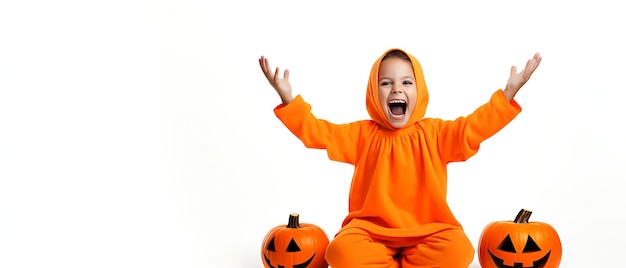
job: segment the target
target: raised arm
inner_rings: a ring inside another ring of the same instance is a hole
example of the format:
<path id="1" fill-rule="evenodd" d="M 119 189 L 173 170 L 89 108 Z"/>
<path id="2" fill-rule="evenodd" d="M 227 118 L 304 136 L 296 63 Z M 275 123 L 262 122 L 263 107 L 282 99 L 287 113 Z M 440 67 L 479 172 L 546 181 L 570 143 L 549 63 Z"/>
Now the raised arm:
<path id="1" fill-rule="evenodd" d="M 442 121 L 437 132 L 439 135 L 438 139 L 440 153 L 446 161 L 462 161 L 467 159 L 476 153 L 481 143 L 499 131 L 518 115 L 517 114 L 522 110 L 518 103 L 513 100 L 514 96 L 529 79 L 540 63 L 542 58 L 538 52 L 532 58 L 528 60 L 524 69 L 519 73 L 517 73 L 517 68 L 512 65 L 509 79 L 504 90 L 495 92 L 492 96 L 489 102 L 481 106 L 471 114 L 464 117 L 460 117 L 453 121 Z"/>
<path id="2" fill-rule="evenodd" d="M 268 81 L 276 91 L 280 97 L 284 106 L 288 104 L 293 100 L 292 90 L 291 85 L 288 79 L 289 77 L 289 71 L 286 69 L 284 72 L 283 78 L 279 78 L 279 68 L 277 67 L 273 73 L 271 70 L 268 59 L 261 55 L 259 62 L 261 68 L 264 74 Z"/>
<path id="3" fill-rule="evenodd" d="M 357 123 L 347 124 L 337 124 L 331 123 L 325 120 L 316 118 L 311 112 L 311 106 L 302 99 L 299 95 L 294 98 L 289 80 L 289 71 L 285 69 L 283 78 L 279 78 L 279 68 L 276 68 L 274 72 L 270 67 L 268 59 L 261 55 L 259 62 L 260 66 L 268 81 L 276 91 L 282 100 L 282 105 L 278 105 L 274 110 L 275 114 L 282 122 L 294 135 L 300 139 L 307 148 L 323 149 L 327 150 L 328 156 L 331 160 L 353 164 L 357 161 L 359 137 L 361 133 L 361 124 Z"/>
<path id="4" fill-rule="evenodd" d="M 538 52 L 532 58 L 528 60 L 526 65 L 524 69 L 518 74 L 516 66 L 511 66 L 510 76 L 508 80 L 505 88 L 503 91 L 506 97 L 509 101 L 512 100 L 521 87 L 527 82 L 534 71 L 535 71 L 542 59 L 542 58 Z"/>

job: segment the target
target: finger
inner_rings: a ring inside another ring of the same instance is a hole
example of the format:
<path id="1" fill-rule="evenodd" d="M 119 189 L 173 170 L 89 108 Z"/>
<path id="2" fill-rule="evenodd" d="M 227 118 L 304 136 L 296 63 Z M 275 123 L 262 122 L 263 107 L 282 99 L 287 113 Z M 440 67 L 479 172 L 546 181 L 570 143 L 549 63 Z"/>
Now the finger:
<path id="1" fill-rule="evenodd" d="M 538 62 L 534 58 L 530 60 L 528 60 L 528 61 L 524 71 L 526 73 L 529 75 L 530 75 L 534 72 L 538 65 Z"/>
<path id="2" fill-rule="evenodd" d="M 262 70 L 265 72 L 265 70 L 264 61 L 265 61 L 263 56 L 262 55 L 259 59 L 259 64 Z"/>
<path id="3" fill-rule="evenodd" d="M 268 59 L 266 58 L 264 58 L 263 61 L 262 66 L 265 76 L 269 79 L 273 78 L 272 77 L 271 74 L 271 70 Z"/>
<path id="4" fill-rule="evenodd" d="M 264 70 L 265 65 L 264 67 L 265 63 L 265 59 L 262 55 L 259 59 L 259 63 L 262 69 L 263 68 Z"/>
<path id="5" fill-rule="evenodd" d="M 542 58 L 540 54 L 539 53 L 535 53 L 532 59 L 531 60 L 534 65 L 538 65 L 540 62 Z"/>
<path id="6" fill-rule="evenodd" d="M 528 59 L 525 68 L 524 72 L 525 71 L 531 71 L 531 73 L 533 68 L 534 62 L 534 60 L 530 59 Z"/>
<path id="7" fill-rule="evenodd" d="M 279 68 L 277 67 L 274 74 L 273 78 L 274 82 L 277 82 L 279 79 Z"/>
<path id="8" fill-rule="evenodd" d="M 287 68 L 284 72 L 284 79 L 287 80 L 288 80 L 289 76 L 289 71 Z"/>
<path id="9" fill-rule="evenodd" d="M 535 68 L 539 65 L 542 59 L 541 55 L 538 53 L 536 53 L 533 58 L 533 63 L 534 61 Z"/>
<path id="10" fill-rule="evenodd" d="M 510 71 L 510 75 L 512 76 L 517 74 L 517 70 L 516 66 L 512 66 Z"/>
<path id="11" fill-rule="evenodd" d="M 267 59 L 265 59 L 265 67 L 267 71 L 267 73 L 271 75 L 271 71 L 272 69 L 269 63 L 269 60 Z"/>

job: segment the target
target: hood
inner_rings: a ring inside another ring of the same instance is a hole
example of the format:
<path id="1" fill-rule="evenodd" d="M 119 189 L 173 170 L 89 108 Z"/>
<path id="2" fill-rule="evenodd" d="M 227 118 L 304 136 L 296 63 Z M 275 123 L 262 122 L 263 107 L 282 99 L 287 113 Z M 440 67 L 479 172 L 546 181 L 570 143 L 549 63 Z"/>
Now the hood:
<path id="1" fill-rule="evenodd" d="M 371 119 L 383 127 L 392 130 L 396 129 L 387 120 L 378 97 L 378 75 L 381 62 L 384 56 L 391 51 L 396 50 L 402 51 L 410 58 L 414 71 L 417 93 L 417 102 L 411 116 L 403 128 L 405 128 L 418 122 L 424 116 L 428 102 L 428 92 L 424 78 L 422 69 L 420 64 L 416 58 L 402 49 L 393 48 L 388 50 L 379 57 L 374 64 L 371 70 L 367 87 L 366 100 L 366 108 Z"/>

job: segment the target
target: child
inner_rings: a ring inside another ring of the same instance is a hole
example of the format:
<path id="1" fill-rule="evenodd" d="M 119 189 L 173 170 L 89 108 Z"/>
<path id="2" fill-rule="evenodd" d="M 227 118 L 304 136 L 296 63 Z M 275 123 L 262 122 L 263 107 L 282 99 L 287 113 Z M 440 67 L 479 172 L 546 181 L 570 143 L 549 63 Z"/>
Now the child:
<path id="1" fill-rule="evenodd" d="M 480 143 L 496 133 L 516 117 L 522 109 L 513 98 L 517 92 L 528 80 L 543 58 L 537 53 L 529 60 L 520 74 L 513 65 L 504 90 L 498 89 L 488 102 L 469 115 L 452 121 L 423 117 L 428 103 L 428 93 L 420 64 L 412 55 L 400 49 L 390 49 L 377 59 L 372 68 L 366 93 L 366 107 L 371 119 L 358 121 L 347 124 L 334 124 L 315 117 L 311 112 L 311 107 L 300 95 L 292 97 L 288 70 L 284 71 L 283 78 L 279 78 L 279 68 L 272 72 L 268 60 L 262 56 L 259 60 L 262 71 L 283 102 L 274 109 L 276 115 L 290 131 L 300 139 L 307 148 L 326 149 L 329 159 L 355 165 L 349 197 L 349 213 L 343 222 L 342 227 L 328 246 L 325 257 L 332 268 L 380 267 L 468 267 L 474 256 L 474 248 L 446 202 L 448 163 L 466 160 L 478 151 Z"/>

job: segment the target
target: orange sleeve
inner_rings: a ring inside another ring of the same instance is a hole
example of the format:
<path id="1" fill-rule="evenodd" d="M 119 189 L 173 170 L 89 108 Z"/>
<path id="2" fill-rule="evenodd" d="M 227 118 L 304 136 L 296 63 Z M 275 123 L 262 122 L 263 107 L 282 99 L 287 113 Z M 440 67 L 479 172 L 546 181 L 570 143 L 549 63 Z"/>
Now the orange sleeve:
<path id="1" fill-rule="evenodd" d="M 508 101 L 504 95 L 502 90 L 498 90 L 492 96 L 489 102 L 481 106 L 468 116 L 459 118 L 453 121 L 440 121 L 437 140 L 439 151 L 443 160 L 447 162 L 464 161 L 475 154 L 478 150 L 481 143 L 499 131 L 510 122 L 521 112 L 521 108 L 515 100 Z"/>
<path id="2" fill-rule="evenodd" d="M 281 121 L 294 135 L 300 139 L 307 148 L 326 149 L 328 156 L 331 160 L 353 164 L 357 163 L 358 148 L 358 136 L 361 130 L 360 123 L 340 124 L 334 124 L 322 119 L 316 118 L 311 112 L 311 106 L 304 101 L 302 97 L 298 95 L 287 105 L 278 105 L 274 110 L 275 114 Z"/>

